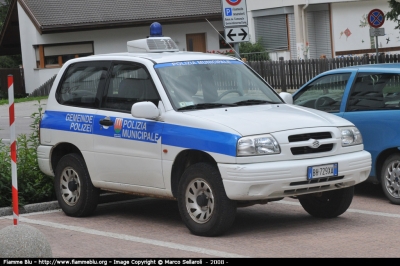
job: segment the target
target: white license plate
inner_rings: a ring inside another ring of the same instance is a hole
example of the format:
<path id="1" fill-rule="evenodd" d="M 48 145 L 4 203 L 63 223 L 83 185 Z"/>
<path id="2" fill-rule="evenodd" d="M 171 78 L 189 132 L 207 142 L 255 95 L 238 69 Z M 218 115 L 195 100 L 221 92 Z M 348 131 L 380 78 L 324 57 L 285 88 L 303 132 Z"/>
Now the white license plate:
<path id="1" fill-rule="evenodd" d="M 307 170 L 307 178 L 308 180 L 316 178 L 334 176 L 338 176 L 338 163 L 334 163 L 332 164 L 321 165 L 315 166 L 309 166 Z"/>

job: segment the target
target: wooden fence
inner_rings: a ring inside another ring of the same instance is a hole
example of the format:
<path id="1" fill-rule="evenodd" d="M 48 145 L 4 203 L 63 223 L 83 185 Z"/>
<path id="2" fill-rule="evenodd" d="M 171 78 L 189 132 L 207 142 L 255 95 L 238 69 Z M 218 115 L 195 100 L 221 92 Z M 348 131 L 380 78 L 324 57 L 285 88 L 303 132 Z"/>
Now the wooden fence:
<path id="1" fill-rule="evenodd" d="M 264 61 L 248 61 L 247 63 L 258 73 L 275 89 L 279 91 L 292 91 L 297 89 L 302 85 L 315 76 L 325 71 L 342 67 L 366 64 L 376 64 L 376 56 L 365 55 L 361 57 L 349 57 L 326 59 L 294 60 Z M 400 57 L 399 53 L 394 55 L 382 55 L 378 56 L 378 63 L 396 63 L 400 62 Z"/>
<path id="2" fill-rule="evenodd" d="M 56 77 L 56 75 L 55 75 L 47 81 L 38 88 L 33 91 L 30 95 L 32 97 L 44 96 L 48 96 L 51 88 Z"/>
<path id="3" fill-rule="evenodd" d="M 24 97 L 26 96 L 24 83 L 23 73 L 23 69 L 15 68 L 12 69 L 0 69 L 0 99 L 3 98 L 8 98 L 7 94 L 8 92 L 8 75 L 13 75 L 14 85 L 14 95 L 17 97 Z"/>
<path id="4" fill-rule="evenodd" d="M 265 61 L 247 61 L 247 63 L 269 83 L 272 87 L 278 91 L 293 91 L 297 89 L 313 77 L 325 71 L 342 67 L 366 64 L 375 64 L 377 60 L 375 55 L 371 56 L 367 54 L 361 57 L 349 57 L 326 59 L 293 60 Z M 55 78 L 54 76 L 44 84 L 34 91 L 30 96 L 39 96 L 48 95 L 50 89 Z M 381 54 L 378 58 L 378 63 L 400 63 L 400 54 L 388 55 Z"/>

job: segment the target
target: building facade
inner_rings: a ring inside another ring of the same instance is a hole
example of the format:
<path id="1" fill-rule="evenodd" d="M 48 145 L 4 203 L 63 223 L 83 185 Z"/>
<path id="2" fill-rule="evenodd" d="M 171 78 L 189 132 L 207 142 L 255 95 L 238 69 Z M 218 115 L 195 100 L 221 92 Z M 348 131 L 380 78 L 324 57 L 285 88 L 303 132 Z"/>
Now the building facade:
<path id="1" fill-rule="evenodd" d="M 279 1 L 247 0 L 250 34 L 253 42 L 261 38 L 265 48 L 269 51 L 272 59 L 283 57 L 287 59 L 310 59 L 324 57 L 330 58 L 339 56 L 362 55 L 368 53 L 374 53 L 376 49 L 375 37 L 370 37 L 369 26 L 367 19 L 369 12 L 374 9 L 381 9 L 384 13 L 390 10 L 388 0 L 283 0 Z M 378 37 L 378 47 L 381 53 L 400 52 L 400 36 L 399 31 L 393 28 L 397 25 L 392 21 L 385 21 L 382 26 L 385 30 L 385 36 Z"/>

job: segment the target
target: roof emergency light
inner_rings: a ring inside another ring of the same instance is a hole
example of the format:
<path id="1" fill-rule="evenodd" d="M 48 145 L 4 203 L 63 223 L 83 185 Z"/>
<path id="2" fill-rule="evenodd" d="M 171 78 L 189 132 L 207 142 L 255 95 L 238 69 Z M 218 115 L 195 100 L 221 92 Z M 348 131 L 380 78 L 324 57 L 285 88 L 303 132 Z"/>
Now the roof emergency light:
<path id="1" fill-rule="evenodd" d="M 178 52 L 179 49 L 175 42 L 169 37 L 163 37 L 162 32 L 162 27 L 160 23 L 155 22 L 150 25 L 150 37 L 143 39 L 135 40 L 127 42 L 127 46 L 128 52 L 135 53 L 146 53 L 167 52 Z"/>
<path id="2" fill-rule="evenodd" d="M 156 22 L 155 22 L 150 25 L 150 37 L 163 37 L 162 32 L 162 27 L 160 23 Z"/>

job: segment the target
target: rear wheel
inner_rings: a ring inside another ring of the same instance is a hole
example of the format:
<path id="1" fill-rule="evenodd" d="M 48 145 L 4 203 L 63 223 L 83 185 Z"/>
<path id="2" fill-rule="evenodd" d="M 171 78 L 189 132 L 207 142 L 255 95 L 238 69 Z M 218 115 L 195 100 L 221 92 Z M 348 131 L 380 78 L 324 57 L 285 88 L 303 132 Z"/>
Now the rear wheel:
<path id="1" fill-rule="evenodd" d="M 400 154 L 393 154 L 386 159 L 383 165 L 381 170 L 380 181 L 384 193 L 387 198 L 394 204 L 400 205 Z"/>
<path id="2" fill-rule="evenodd" d="M 179 184 L 178 196 L 177 197 L 180 214 L 184 223 L 193 234 L 201 236 L 216 236 L 225 233 L 232 225 L 234 221 L 236 213 L 236 203 L 228 198 L 225 191 L 220 174 L 217 168 L 209 164 L 203 163 L 197 163 L 187 168 L 182 177 Z"/>
<path id="3" fill-rule="evenodd" d="M 78 154 L 68 154 L 62 157 L 56 168 L 55 180 L 54 183 L 57 200 L 64 213 L 69 216 L 78 217 L 90 215 L 96 209 L 98 202 L 100 190 L 94 187 L 91 181 L 84 159 Z"/>
<path id="4" fill-rule="evenodd" d="M 321 218 L 333 218 L 338 216 L 342 214 L 347 210 L 351 203 L 353 198 L 354 192 L 354 186 L 345 188 L 332 190 L 324 192 L 305 195 L 299 197 L 299 201 L 302 206 L 310 215 Z"/>

